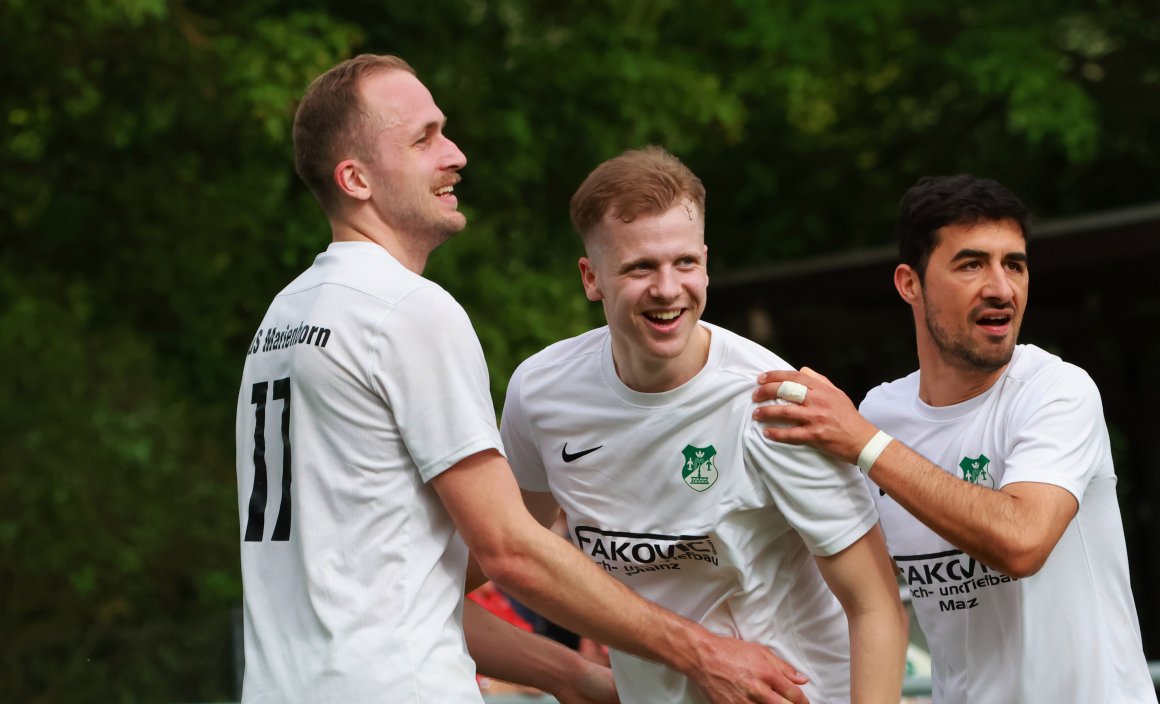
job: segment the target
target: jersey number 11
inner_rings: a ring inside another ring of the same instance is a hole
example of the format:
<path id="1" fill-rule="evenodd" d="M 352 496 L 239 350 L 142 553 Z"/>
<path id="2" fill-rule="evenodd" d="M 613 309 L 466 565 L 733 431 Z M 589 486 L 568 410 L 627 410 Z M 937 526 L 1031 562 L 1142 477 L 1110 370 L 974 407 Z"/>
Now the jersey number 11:
<path id="1" fill-rule="evenodd" d="M 255 405 L 254 464 L 254 483 L 248 506 L 248 516 L 244 541 L 261 542 L 263 538 L 265 513 L 267 498 L 267 472 L 265 456 L 265 416 L 269 382 L 259 382 L 252 385 L 251 403 Z M 282 459 L 282 482 L 281 501 L 271 540 L 276 541 L 285 541 L 289 539 L 291 516 L 291 449 L 289 436 L 291 399 L 290 378 L 284 378 L 273 381 L 273 400 L 283 400 L 281 419 Z"/>

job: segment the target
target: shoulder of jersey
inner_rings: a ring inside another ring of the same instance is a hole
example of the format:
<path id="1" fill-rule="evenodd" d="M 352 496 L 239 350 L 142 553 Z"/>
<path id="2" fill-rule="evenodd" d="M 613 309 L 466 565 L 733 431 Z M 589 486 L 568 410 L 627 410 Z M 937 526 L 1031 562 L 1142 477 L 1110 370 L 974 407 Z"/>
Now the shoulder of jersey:
<path id="1" fill-rule="evenodd" d="M 859 406 L 863 407 L 877 403 L 892 403 L 900 399 L 916 397 L 918 392 L 917 388 L 919 372 L 915 371 L 908 375 L 892 381 L 884 382 L 870 389 Z"/>
<path id="2" fill-rule="evenodd" d="M 1028 390 L 1034 389 L 1053 395 L 1069 390 L 1074 393 L 1084 394 L 1088 391 L 1098 392 L 1098 387 L 1086 370 L 1062 359 L 1056 355 L 1032 345 L 1019 345 L 1008 372 L 1011 378 Z"/>
<path id="3" fill-rule="evenodd" d="M 406 268 L 385 251 L 373 246 L 358 249 L 357 255 L 353 251 L 325 252 L 320 255 L 315 264 L 301 275 L 284 290 L 283 294 L 290 294 L 321 284 L 332 284 L 345 287 L 392 304 L 419 290 L 433 294 L 435 298 L 445 297 L 449 300 L 454 300 L 440 285 Z"/>
<path id="4" fill-rule="evenodd" d="M 724 328 L 708 323 L 703 323 L 712 333 L 715 339 L 714 344 L 723 346 L 722 369 L 753 377 L 756 385 L 756 374 L 766 371 L 787 370 L 794 368 L 777 354 L 759 343 Z"/>
<path id="5" fill-rule="evenodd" d="M 574 337 L 565 339 L 552 344 L 527 358 L 517 368 L 524 373 L 534 370 L 566 363 L 593 355 L 598 355 L 603 349 L 608 333 L 608 326 L 602 326 Z"/>

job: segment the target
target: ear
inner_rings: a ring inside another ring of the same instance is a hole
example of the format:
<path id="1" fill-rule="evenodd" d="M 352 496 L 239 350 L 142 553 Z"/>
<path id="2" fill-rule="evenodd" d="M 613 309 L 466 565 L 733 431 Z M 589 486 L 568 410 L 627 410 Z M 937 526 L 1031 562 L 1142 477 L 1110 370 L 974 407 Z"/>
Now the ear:
<path id="1" fill-rule="evenodd" d="M 922 300 L 922 283 L 917 271 L 907 264 L 899 264 L 896 268 L 894 274 L 894 284 L 901 298 L 909 304 L 914 305 Z"/>
<path id="2" fill-rule="evenodd" d="M 598 301 L 603 299 L 603 295 L 600 290 L 594 265 L 592 261 L 586 257 L 581 257 L 578 262 L 583 286 L 588 300 L 593 301 Z"/>
<path id="3" fill-rule="evenodd" d="M 708 261 L 708 248 L 707 244 L 703 246 L 703 265 L 705 269 L 706 286 L 708 286 L 709 281 L 707 261 Z"/>
<path id="4" fill-rule="evenodd" d="M 359 200 L 369 200 L 371 196 L 370 184 L 362 164 L 356 160 L 348 159 L 340 162 L 336 165 L 332 175 L 337 187 L 343 194 Z"/>

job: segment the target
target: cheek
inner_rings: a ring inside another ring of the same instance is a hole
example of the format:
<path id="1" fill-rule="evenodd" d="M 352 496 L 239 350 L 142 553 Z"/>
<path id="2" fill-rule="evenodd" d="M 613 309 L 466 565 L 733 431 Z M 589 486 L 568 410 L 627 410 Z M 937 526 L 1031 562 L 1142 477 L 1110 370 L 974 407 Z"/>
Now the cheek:
<path id="1" fill-rule="evenodd" d="M 706 272 L 700 269 L 693 268 L 687 269 L 677 269 L 670 273 L 671 280 L 681 287 L 692 289 L 702 288 L 706 286 L 708 282 L 708 277 Z"/>
<path id="2" fill-rule="evenodd" d="M 605 296 L 601 301 L 606 321 L 611 328 L 618 329 L 624 329 L 629 326 L 634 319 L 635 315 L 631 307 L 627 305 L 623 299 Z"/>
<path id="3" fill-rule="evenodd" d="M 709 278 L 706 273 L 702 272 L 687 281 L 685 287 L 693 297 L 700 299 L 704 299 L 706 295 L 709 282 Z"/>
<path id="4" fill-rule="evenodd" d="M 614 308 L 621 309 L 627 309 L 631 308 L 636 304 L 639 294 L 634 287 L 628 286 L 619 286 L 606 293 L 606 298 Z"/>
<path id="5" fill-rule="evenodd" d="M 940 311 L 940 307 L 937 294 L 932 294 L 929 290 L 925 289 L 919 291 L 912 303 L 916 312 L 925 317 L 936 314 Z"/>
<path id="6" fill-rule="evenodd" d="M 648 285 L 635 281 L 620 282 L 604 290 L 604 299 L 606 304 L 610 309 L 618 311 L 624 316 L 631 316 L 642 300 L 647 297 Z"/>
<path id="7" fill-rule="evenodd" d="M 1029 285 L 1028 279 L 1023 278 L 1014 285 L 1015 296 L 1018 301 L 1025 303 L 1028 299 Z"/>

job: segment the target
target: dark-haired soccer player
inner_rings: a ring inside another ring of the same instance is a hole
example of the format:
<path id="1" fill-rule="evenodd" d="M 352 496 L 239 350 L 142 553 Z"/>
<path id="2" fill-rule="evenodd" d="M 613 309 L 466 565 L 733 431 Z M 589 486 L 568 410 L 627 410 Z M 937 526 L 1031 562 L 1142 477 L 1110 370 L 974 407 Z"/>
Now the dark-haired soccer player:
<path id="1" fill-rule="evenodd" d="M 803 404 L 759 408 L 759 416 L 777 423 L 765 432 L 780 441 L 809 443 L 867 471 L 890 549 L 910 589 L 915 610 L 931 651 L 935 704 L 1155 703 L 1133 601 L 1109 441 L 1098 388 L 1084 371 L 1035 346 L 1016 344 L 1029 290 L 1028 211 L 1015 195 L 995 181 L 964 175 L 921 179 L 903 198 L 897 220 L 901 259 L 893 277 L 898 293 L 913 309 L 920 370 L 870 391 L 857 412 L 845 393 L 809 371 L 768 373 L 757 398 L 772 398 L 784 380 L 807 386 Z"/>

